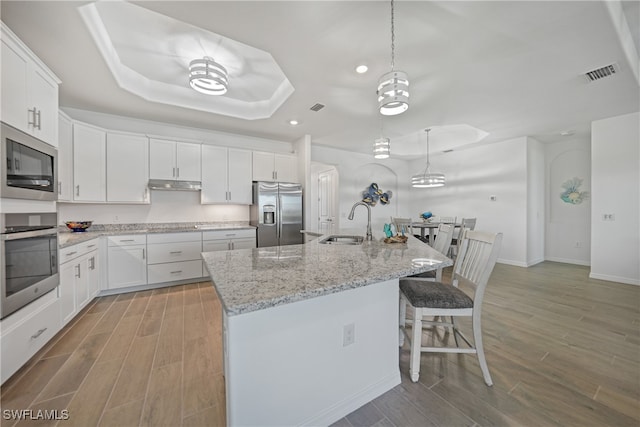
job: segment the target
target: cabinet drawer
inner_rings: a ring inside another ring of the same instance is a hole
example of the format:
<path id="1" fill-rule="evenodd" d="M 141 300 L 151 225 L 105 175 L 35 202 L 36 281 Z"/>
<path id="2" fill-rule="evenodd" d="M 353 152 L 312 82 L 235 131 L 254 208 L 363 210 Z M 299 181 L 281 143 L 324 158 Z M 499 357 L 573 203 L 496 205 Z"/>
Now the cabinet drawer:
<path id="1" fill-rule="evenodd" d="M 60 325 L 59 299 L 55 299 L 52 303 L 44 307 L 39 311 L 34 313 L 12 329 L 8 331 L 4 329 L 1 341 L 1 361 L 2 383 L 14 373 L 36 353 L 40 349 L 58 332 Z"/>
<path id="2" fill-rule="evenodd" d="M 85 254 L 98 249 L 100 239 L 96 238 L 91 240 L 63 248 L 59 250 L 59 256 L 60 264 L 67 262 Z"/>
<path id="3" fill-rule="evenodd" d="M 241 238 L 256 238 L 256 229 L 233 229 L 231 230 L 223 230 L 207 231 L 203 232 L 203 240 L 216 240 L 225 239 L 225 240 Z"/>
<path id="4" fill-rule="evenodd" d="M 125 235 L 113 236 L 108 237 L 108 246 L 119 246 L 138 245 L 142 245 L 146 244 L 146 234 L 133 234 L 129 235 Z"/>
<path id="5" fill-rule="evenodd" d="M 203 277 L 202 261 L 192 261 L 175 262 L 162 264 L 149 265 L 147 276 L 149 284 L 168 282 L 187 279 L 199 278 Z"/>
<path id="6" fill-rule="evenodd" d="M 177 233 L 157 233 L 147 235 L 147 243 L 151 244 L 160 243 L 166 243 L 189 242 L 200 242 L 202 239 L 202 232 L 179 232 Z"/>
<path id="7" fill-rule="evenodd" d="M 147 248 L 148 253 L 147 264 L 153 264 L 193 260 L 201 260 L 202 245 L 200 241 L 196 242 L 167 243 L 149 244 Z"/>

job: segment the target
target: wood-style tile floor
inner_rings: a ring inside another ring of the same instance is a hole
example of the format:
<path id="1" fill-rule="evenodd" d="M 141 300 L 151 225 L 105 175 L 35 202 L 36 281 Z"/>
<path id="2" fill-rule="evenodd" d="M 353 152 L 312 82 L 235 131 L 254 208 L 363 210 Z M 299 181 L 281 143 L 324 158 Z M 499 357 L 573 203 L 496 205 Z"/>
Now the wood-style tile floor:
<path id="1" fill-rule="evenodd" d="M 484 341 L 488 363 L 495 383 L 493 387 L 485 386 L 475 356 L 422 354 L 420 382 L 412 383 L 408 377 L 408 345 L 400 350 L 402 384 L 335 423 L 337 427 L 368 426 L 640 426 L 640 287 L 588 279 L 588 267 L 546 262 L 527 269 L 497 264 L 486 293 L 483 314 Z M 221 308 L 210 282 L 97 298 L 22 369 L 2 386 L 1 409 L 68 409 L 70 419 L 56 423 L 60 426 L 139 426 L 222 426 L 225 420 L 225 402 L 222 373 Z M 2 427 L 17 424 L 2 418 Z M 425 331 L 425 340 L 434 339 Z"/>

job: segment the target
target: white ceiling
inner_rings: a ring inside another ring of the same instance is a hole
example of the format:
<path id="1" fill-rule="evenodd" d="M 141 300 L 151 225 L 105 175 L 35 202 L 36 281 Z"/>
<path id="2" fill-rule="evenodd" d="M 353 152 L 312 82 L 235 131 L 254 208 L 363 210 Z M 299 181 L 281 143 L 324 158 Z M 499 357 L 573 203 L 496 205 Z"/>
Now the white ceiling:
<path id="1" fill-rule="evenodd" d="M 395 1 L 396 69 L 409 73 L 411 94 L 409 110 L 401 115 L 382 119 L 376 110 L 375 90 L 378 77 L 390 69 L 390 7 L 387 1 L 227 1 L 145 1 L 132 3 L 190 26 L 234 40 L 270 54 L 296 90 L 268 119 L 248 120 L 146 100 L 120 88 L 78 11 L 86 1 L 1 1 L 0 18 L 61 78 L 60 106 L 293 142 L 308 133 L 315 143 L 369 154 L 382 125 L 384 135 L 392 139 L 392 154 L 407 159 L 424 150 L 424 139 L 416 137 L 425 127 L 433 127 L 432 150 L 465 145 L 455 138 L 461 129 L 438 142 L 436 129 L 451 125 L 467 125 L 488 132 L 483 144 L 529 135 L 545 143 L 560 140 L 559 131 L 573 130 L 575 137 L 588 137 L 591 121 L 640 110 L 640 96 L 637 76 L 640 11 L 636 0 L 621 3 L 629 28 L 622 28 L 635 44 L 635 49 L 624 51 L 619 34 L 621 19 L 612 19 L 603 1 L 469 1 Z M 613 63 L 619 64 L 620 72 L 612 77 L 588 84 L 583 73 Z M 146 20 L 127 23 L 150 44 L 156 39 L 147 37 Z M 354 67 L 362 62 L 370 68 L 365 75 L 355 74 Z M 169 40 L 158 40 L 151 50 L 160 51 Z M 318 112 L 308 109 L 317 102 L 327 106 Z M 126 61 L 132 65 L 137 59 L 129 50 Z M 287 123 L 292 117 L 302 122 L 295 128 Z M 184 63 L 184 84 L 188 86 L 187 67 Z M 220 103 L 213 96 L 204 102 Z M 181 43 L 190 36 L 183 33 Z M 230 87 L 234 77 L 230 71 Z"/>

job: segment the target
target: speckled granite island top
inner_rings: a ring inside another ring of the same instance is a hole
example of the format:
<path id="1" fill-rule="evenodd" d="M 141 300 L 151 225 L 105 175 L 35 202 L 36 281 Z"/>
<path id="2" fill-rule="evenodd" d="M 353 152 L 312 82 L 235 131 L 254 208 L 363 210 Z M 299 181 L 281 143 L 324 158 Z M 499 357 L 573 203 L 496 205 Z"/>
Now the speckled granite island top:
<path id="1" fill-rule="evenodd" d="M 305 244 L 214 252 L 204 252 L 202 256 L 227 315 L 232 316 L 326 295 L 435 269 L 439 266 L 452 266 L 452 261 L 426 244 L 411 236 L 405 244 L 387 244 L 374 234 L 374 241 L 365 242 L 361 245 L 341 245 L 321 244 L 322 237 Z M 334 234 L 354 234 L 342 232 Z"/>
<path id="2" fill-rule="evenodd" d="M 186 222 L 182 223 L 142 223 L 120 224 L 100 224 L 92 225 L 86 232 L 71 232 L 64 226 L 59 227 L 58 239 L 59 247 L 63 248 L 90 240 L 97 237 L 130 234 L 170 233 L 179 232 L 189 232 L 223 230 L 256 229 L 247 222 L 212 222 L 208 223 L 198 222 Z"/>

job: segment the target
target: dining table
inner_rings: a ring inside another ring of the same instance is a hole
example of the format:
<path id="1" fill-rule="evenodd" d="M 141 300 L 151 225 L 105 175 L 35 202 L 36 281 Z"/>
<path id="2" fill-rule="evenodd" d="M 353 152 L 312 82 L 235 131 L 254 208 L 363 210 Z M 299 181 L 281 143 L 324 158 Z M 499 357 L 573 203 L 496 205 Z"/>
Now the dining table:
<path id="1" fill-rule="evenodd" d="M 412 222 L 411 224 L 412 228 L 419 228 L 420 230 L 421 239 L 425 242 L 425 230 L 428 230 L 429 234 L 429 238 L 428 243 L 431 244 L 433 243 L 435 237 L 434 230 L 437 229 L 442 222 L 436 221 L 422 221 L 418 222 Z M 462 223 L 453 223 L 455 228 L 460 228 L 462 225 Z"/>

